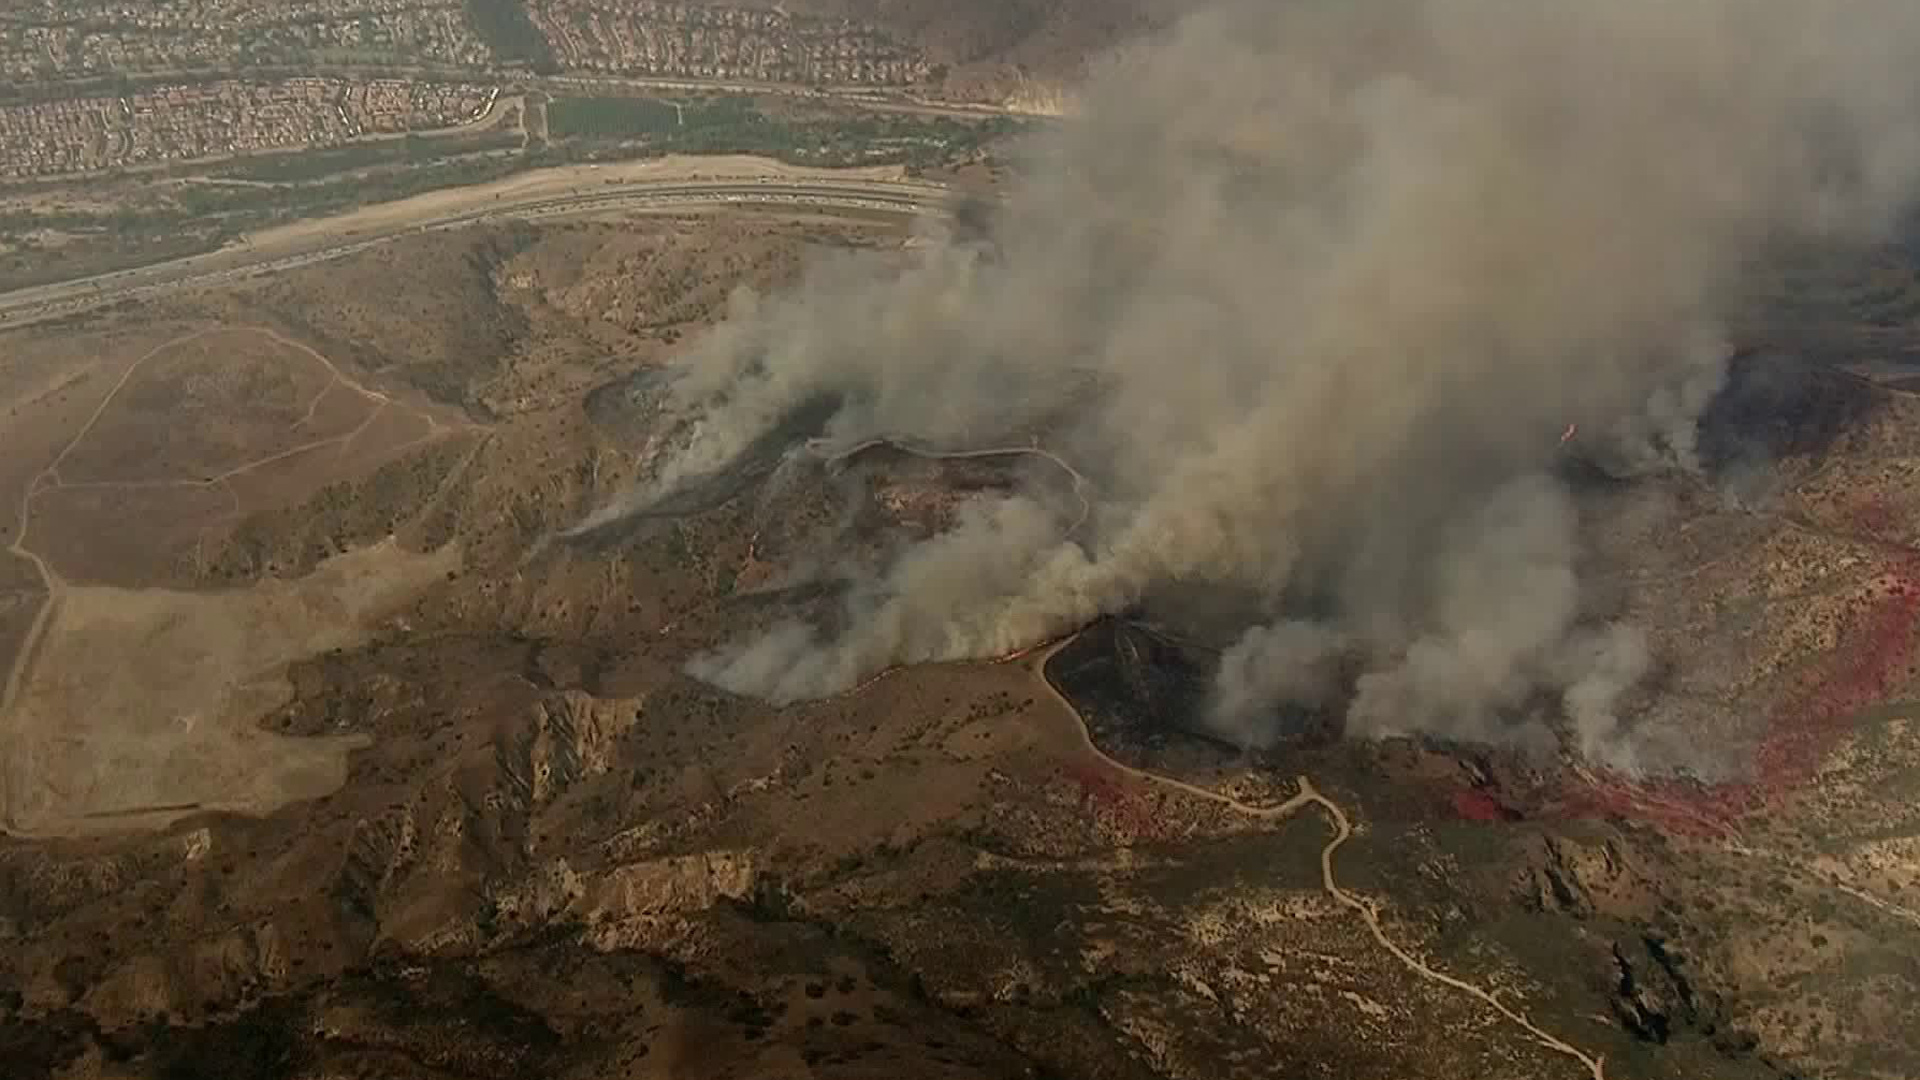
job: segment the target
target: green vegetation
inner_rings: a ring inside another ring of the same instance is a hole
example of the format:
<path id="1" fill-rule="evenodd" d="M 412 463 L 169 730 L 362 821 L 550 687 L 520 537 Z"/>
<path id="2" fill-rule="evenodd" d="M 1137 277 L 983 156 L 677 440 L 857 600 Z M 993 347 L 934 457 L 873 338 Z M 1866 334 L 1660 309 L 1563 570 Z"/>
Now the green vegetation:
<path id="1" fill-rule="evenodd" d="M 129 197 L 120 208 L 109 211 L 57 206 L 46 210 L 0 211 L 0 291 L 83 277 L 194 254 L 216 247 L 223 238 L 214 224 L 195 220 L 161 196 L 148 192 Z"/>
<path id="2" fill-rule="evenodd" d="M 493 181 L 528 169 L 590 161 L 620 161 L 668 154 L 750 153 L 813 166 L 888 164 L 927 167 L 967 158 L 992 140 L 1019 130 L 1020 122 L 1002 118 L 977 120 L 821 109 L 797 115 L 776 114 L 746 95 L 714 95 L 679 101 L 645 98 L 559 98 L 548 106 L 548 126 L 556 141 L 523 148 L 519 132 L 504 130 L 467 135 L 413 136 L 292 153 L 244 158 L 213 166 L 183 166 L 149 174 L 106 174 L 96 183 L 121 186 L 126 195 L 120 210 L 101 212 L 74 208 L 0 213 L 0 290 L 94 275 L 211 250 L 250 230 L 437 190 Z M 28 182 L 11 190 L 55 192 L 62 184 Z"/>
<path id="3" fill-rule="evenodd" d="M 546 38 L 533 23 L 519 0 L 466 0 L 465 7 L 472 25 L 500 60 L 510 64 L 517 63 L 526 64 L 538 73 L 549 74 L 558 71 L 558 66 Z"/>
<path id="4" fill-rule="evenodd" d="M 519 149 L 523 138 L 514 131 L 500 131 L 467 136 L 430 136 L 408 135 L 399 139 L 357 143 L 298 153 L 279 154 L 239 160 L 216 171 L 215 176 L 275 183 L 300 183 L 354 170 L 383 166 L 418 165 L 477 153 Z"/>
<path id="5" fill-rule="evenodd" d="M 394 200 L 434 190 L 487 182 L 548 161 L 515 153 L 430 159 L 401 167 L 283 186 L 197 183 L 167 186 L 122 209 L 108 213 L 65 211 L 42 214 L 22 212 L 0 214 L 0 291 L 122 270 L 216 249 L 242 233 L 277 223 L 342 212 L 370 203 Z M 28 238 L 42 228 L 67 234 L 57 249 L 35 244 Z"/>
<path id="6" fill-rule="evenodd" d="M 683 126 L 681 120 L 682 109 L 669 102 L 648 98 L 611 98 L 565 97 L 554 99 L 548 107 L 548 131 L 551 138 L 634 138 L 652 135 L 668 135 Z"/>
<path id="7" fill-rule="evenodd" d="M 998 117 L 980 120 L 888 114 L 826 113 L 793 118 L 771 114 L 746 95 L 721 95 L 683 102 L 646 98 L 558 98 L 548 108 L 549 135 L 557 140 L 567 140 L 573 148 L 561 152 L 567 160 L 592 160 L 632 156 L 637 144 L 640 152 L 702 154 L 745 153 L 773 157 L 790 163 L 823 166 L 894 163 L 925 168 L 968 156 L 989 141 L 1021 130 L 1020 121 Z"/>
<path id="8" fill-rule="evenodd" d="M 97 235 L 50 249 L 38 249 L 22 245 L 16 249 L 4 238 L 0 238 L 0 292 L 103 274 L 206 252 L 220 246 L 218 235 L 190 230 L 171 231 L 157 223 L 141 232 L 147 238 L 133 241 L 110 235 Z"/>
<path id="9" fill-rule="evenodd" d="M 509 155 L 431 159 L 402 168 L 281 187 L 247 187 L 193 184 L 177 192 L 174 199 L 190 216 L 219 218 L 234 231 L 347 210 L 361 205 L 394 200 L 438 189 L 482 183 L 521 171 L 533 163 L 527 156 Z"/>

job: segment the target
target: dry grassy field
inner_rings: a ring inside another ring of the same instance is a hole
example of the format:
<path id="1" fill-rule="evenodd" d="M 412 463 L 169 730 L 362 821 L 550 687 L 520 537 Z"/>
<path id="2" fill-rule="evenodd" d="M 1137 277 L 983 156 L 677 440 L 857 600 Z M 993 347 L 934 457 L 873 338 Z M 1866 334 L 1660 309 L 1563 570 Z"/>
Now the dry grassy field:
<path id="1" fill-rule="evenodd" d="M 1584 1076 L 1589 1055 L 1612 1077 L 1737 1078 L 1810 1074 L 1896 1076 L 1920 1049 L 1890 1003 L 1920 992 L 1905 964 L 1920 954 L 1912 789 L 1920 762 L 1903 702 L 1920 696 L 1911 649 L 1888 620 L 1904 608 L 1906 527 L 1920 510 L 1909 398 L 1844 376 L 1807 392 L 1849 418 L 1845 438 L 1818 438 L 1820 409 L 1789 431 L 1763 515 L 1675 480 L 1591 491 L 1619 605 L 1664 628 L 1675 669 L 1643 723 L 1756 748 L 1770 770 L 1626 788 L 1472 746 L 1345 742 L 1322 728 L 1249 755 L 1195 734 L 1152 626 L 1097 629 L 1058 653 L 896 670 L 847 695 L 783 709 L 722 693 L 683 674 L 688 658 L 791 610 L 777 586 L 829 536 L 848 559 L 944 521 L 962 492 L 1018 481 L 1018 470 L 871 455 L 838 482 L 801 470 L 692 511 L 567 540 L 557 535 L 634 482 L 651 418 L 628 391 L 719 316 L 736 285 L 775 290 L 830 248 L 898 249 L 909 237 L 899 223 L 745 213 L 484 227 L 414 237 L 273 278 L 0 335 L 0 497 L 10 556 L 0 566 L 0 660 L 12 674 L 1 719 L 0 1056 L 33 1076 L 818 1077 Z"/>

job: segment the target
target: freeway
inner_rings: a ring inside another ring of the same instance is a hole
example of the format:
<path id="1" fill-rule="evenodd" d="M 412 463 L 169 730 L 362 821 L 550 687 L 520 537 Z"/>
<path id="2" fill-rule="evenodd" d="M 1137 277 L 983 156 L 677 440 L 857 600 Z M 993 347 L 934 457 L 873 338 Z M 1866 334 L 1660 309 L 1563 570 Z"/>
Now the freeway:
<path id="1" fill-rule="evenodd" d="M 822 207 L 907 215 L 936 211 L 944 204 L 947 189 L 937 184 L 890 179 L 771 173 L 741 177 L 600 179 L 575 170 L 571 184 L 521 184 L 489 194 L 489 185 L 367 208 L 334 218 L 245 237 L 219 250 L 97 276 L 0 293 L 0 329 L 61 317 L 123 300 L 144 298 L 183 287 L 213 285 L 282 271 L 350 255 L 401 236 L 506 219 L 536 219 L 592 212 L 666 210 L 721 206 Z"/>

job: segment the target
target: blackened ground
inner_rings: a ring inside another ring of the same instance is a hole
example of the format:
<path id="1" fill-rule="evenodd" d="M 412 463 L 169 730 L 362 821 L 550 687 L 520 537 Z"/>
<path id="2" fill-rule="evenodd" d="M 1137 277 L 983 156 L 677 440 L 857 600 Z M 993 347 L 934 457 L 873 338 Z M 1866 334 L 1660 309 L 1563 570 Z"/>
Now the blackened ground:
<path id="1" fill-rule="evenodd" d="M 1139 623 L 1124 619 L 1105 619 L 1088 628 L 1049 661 L 1046 676 L 1078 710 L 1097 746 L 1114 758 L 1137 766 L 1153 763 L 1172 753 L 1224 763 L 1239 759 L 1240 749 L 1204 729 L 1206 695 L 1216 657 L 1210 652 L 1172 640 Z"/>
<path id="2" fill-rule="evenodd" d="M 788 414 L 779 425 L 751 443 L 744 452 L 720 468 L 689 478 L 663 495 L 609 521 L 580 533 L 575 542 L 603 551 L 628 546 L 636 529 L 651 521 L 684 518 L 718 509 L 771 476 L 796 445 L 819 433 L 838 405 L 826 399 L 800 406 Z M 629 390 L 627 399 L 639 405 L 642 389 Z M 612 431 L 620 431 L 620 424 L 612 418 L 602 422 Z M 611 407 L 603 396 L 599 410 L 604 417 Z"/>
<path id="3" fill-rule="evenodd" d="M 1740 354 L 1730 364 L 1727 383 L 1699 422 L 1701 461 L 1715 476 L 1798 456 L 1820 457 L 1845 433 L 1859 428 L 1881 397 L 1876 388 L 1856 377 L 1825 367 L 1796 353 L 1768 350 Z"/>

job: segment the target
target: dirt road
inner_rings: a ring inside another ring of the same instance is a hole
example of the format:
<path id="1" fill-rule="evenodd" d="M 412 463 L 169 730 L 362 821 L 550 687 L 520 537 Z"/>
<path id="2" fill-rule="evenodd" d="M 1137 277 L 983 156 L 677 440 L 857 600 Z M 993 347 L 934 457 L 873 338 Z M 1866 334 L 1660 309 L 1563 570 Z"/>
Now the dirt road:
<path id="1" fill-rule="evenodd" d="M 1071 480 L 1075 495 L 1080 505 L 1076 520 L 1065 532 L 1070 537 L 1083 526 L 1091 513 L 1090 484 L 1083 474 L 1063 458 L 1039 445 L 1037 440 L 1032 444 L 962 450 L 939 450 L 919 446 L 901 437 L 876 437 L 835 451 L 817 440 L 808 443 L 808 449 L 823 458 L 825 465 L 830 469 L 836 468 L 865 451 L 879 447 L 886 447 L 911 456 L 929 460 L 962 460 L 1025 455 L 1039 458 L 1063 471 Z"/>
<path id="2" fill-rule="evenodd" d="M 310 652 L 312 645 L 352 639 L 359 613 L 446 572 L 453 553 L 408 554 L 383 544 L 333 561 L 303 579 L 199 596 L 165 589 L 130 589 L 69 583 L 48 556 L 59 557 L 35 531 L 35 502 L 70 489 L 225 489 L 240 509 L 234 479 L 302 453 L 353 446 L 384 412 L 413 413 L 423 433 L 393 451 L 470 429 L 356 380 L 324 355 L 267 327 L 200 329 L 159 343 L 128 364 L 85 420 L 23 489 L 7 550 L 35 567 L 45 593 L 0 689 L 0 833 L 25 837 L 158 823 L 202 806 L 256 807 L 329 790 L 344 778 L 343 742 L 281 743 L 246 726 L 259 711 L 227 706 L 265 691 L 258 674 Z M 361 423 L 191 478 L 68 480 L 61 472 L 136 378 L 157 356 L 210 334 L 249 332 L 312 360 L 327 376 L 294 429 L 309 423 L 322 398 L 337 390 L 356 396 L 366 405 Z"/>
<path id="3" fill-rule="evenodd" d="M 1047 663 L 1078 636 L 1074 634 L 1030 654 L 1033 673 L 1047 694 L 1070 719 L 1083 750 L 1111 770 L 1136 780 L 1223 806 L 1245 816 L 1266 820 L 1284 819 L 1310 803 L 1326 813 L 1335 831 L 1321 852 L 1320 863 L 1323 888 L 1336 902 L 1358 914 L 1376 943 L 1416 976 L 1475 998 L 1527 1033 L 1540 1046 L 1578 1061 L 1592 1080 L 1606 1080 L 1602 1056 L 1588 1054 L 1540 1028 L 1527 1017 L 1488 991 L 1433 968 L 1390 939 L 1383 929 L 1376 904 L 1339 886 L 1334 869 L 1334 855 L 1352 836 L 1351 822 L 1342 807 L 1318 791 L 1306 775 L 1299 776 L 1297 793 L 1279 805 L 1257 806 L 1185 781 L 1130 766 L 1111 757 L 1096 744 L 1083 717 L 1046 675 Z"/>

